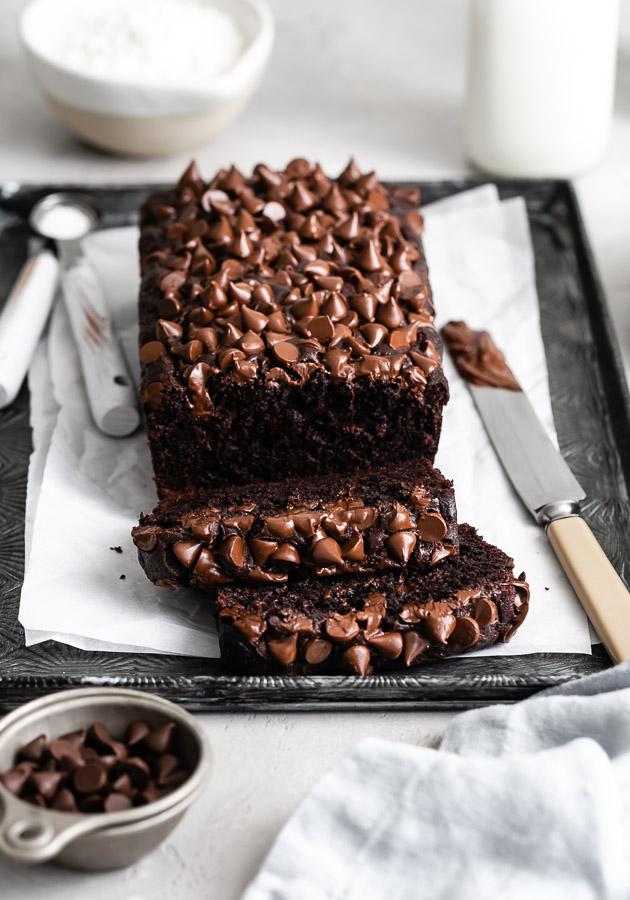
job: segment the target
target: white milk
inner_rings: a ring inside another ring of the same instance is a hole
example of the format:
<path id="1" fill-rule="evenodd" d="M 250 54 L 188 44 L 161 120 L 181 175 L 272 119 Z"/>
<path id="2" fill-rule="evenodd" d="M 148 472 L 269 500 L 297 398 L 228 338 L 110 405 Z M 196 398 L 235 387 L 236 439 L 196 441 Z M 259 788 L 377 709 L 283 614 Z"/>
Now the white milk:
<path id="1" fill-rule="evenodd" d="M 546 176 L 571 177 L 595 165 L 604 153 L 608 139 L 612 114 L 619 11 L 619 0 L 470 0 L 469 74 L 466 125 L 467 149 L 472 162 L 486 171 L 505 176 Z"/>

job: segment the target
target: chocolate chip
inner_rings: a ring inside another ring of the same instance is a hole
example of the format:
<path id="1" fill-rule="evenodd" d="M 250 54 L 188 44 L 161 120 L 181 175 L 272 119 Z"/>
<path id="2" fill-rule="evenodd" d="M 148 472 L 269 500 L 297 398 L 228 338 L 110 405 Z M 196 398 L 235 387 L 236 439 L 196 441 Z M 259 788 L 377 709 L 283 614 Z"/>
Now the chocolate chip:
<path id="1" fill-rule="evenodd" d="M 370 651 L 366 646 L 360 645 L 355 645 L 345 650 L 341 655 L 341 661 L 354 673 L 361 676 L 365 676 L 368 672 L 370 664 Z"/>
<path id="2" fill-rule="evenodd" d="M 127 773 L 124 773 L 113 781 L 111 786 L 114 791 L 132 796 L 135 792 L 130 777 Z M 161 756 L 158 761 L 161 759 Z"/>
<path id="3" fill-rule="evenodd" d="M 410 667 L 413 663 L 429 646 L 429 642 L 415 631 L 409 631 L 404 633 L 403 638 L 403 659 L 406 666 Z"/>
<path id="4" fill-rule="evenodd" d="M 315 564 L 322 567 L 327 567 L 341 565 L 343 564 L 343 559 L 341 549 L 337 541 L 332 538 L 324 538 L 316 542 L 312 551 L 312 559 Z"/>
<path id="5" fill-rule="evenodd" d="M 249 572 L 247 576 L 248 581 L 257 584 L 276 584 L 285 583 L 288 581 L 288 577 L 287 573 L 283 572 L 282 573 L 265 571 L 258 566 L 254 566 Z"/>
<path id="6" fill-rule="evenodd" d="M 334 322 L 338 322 L 347 314 L 347 307 L 341 294 L 337 292 L 333 292 L 328 300 L 324 302 L 321 308 L 322 315 L 328 317 Z"/>
<path id="7" fill-rule="evenodd" d="M 227 563 L 237 569 L 241 568 L 245 561 L 245 552 L 246 546 L 243 537 L 236 535 L 231 535 L 224 540 L 219 548 L 218 553 Z"/>
<path id="8" fill-rule="evenodd" d="M 92 813 L 103 811 L 103 802 L 104 798 L 99 794 L 92 794 L 78 799 L 78 807 L 81 812 Z"/>
<path id="9" fill-rule="evenodd" d="M 170 721 L 152 732 L 144 738 L 144 744 L 146 748 L 154 753 L 159 754 L 170 752 L 172 746 L 176 725 Z"/>
<path id="10" fill-rule="evenodd" d="M 67 742 L 80 749 L 85 744 L 86 734 L 86 730 L 84 727 L 73 732 L 61 735 L 59 739 Z"/>
<path id="11" fill-rule="evenodd" d="M 273 351 L 277 359 L 282 362 L 287 363 L 293 362 L 297 360 L 299 356 L 299 351 L 296 345 L 283 340 L 273 345 Z"/>
<path id="12" fill-rule="evenodd" d="M 137 526 L 132 531 L 132 536 L 134 544 L 143 552 L 150 552 L 155 549 L 157 542 L 157 534 L 160 529 L 156 526 Z"/>
<path id="13" fill-rule="evenodd" d="M 46 738 L 45 734 L 41 734 L 20 749 L 20 757 L 35 762 L 40 762 L 43 756 L 46 746 Z"/>
<path id="14" fill-rule="evenodd" d="M 416 545 L 416 536 L 413 532 L 398 531 L 388 537 L 387 542 L 388 549 L 397 561 L 403 564 L 407 564 Z"/>
<path id="15" fill-rule="evenodd" d="M 269 516 L 265 518 L 265 525 L 270 534 L 279 538 L 287 538 L 293 536 L 295 530 L 294 519 L 290 516 L 282 515 L 280 516 Z"/>
<path id="16" fill-rule="evenodd" d="M 66 773 L 52 770 L 46 771 L 32 772 L 29 778 L 29 785 L 45 799 L 52 799 L 60 786 L 60 783 L 66 779 Z"/>
<path id="17" fill-rule="evenodd" d="M 386 524 L 386 529 L 390 532 L 395 532 L 408 530 L 414 527 L 414 523 L 412 521 L 408 510 L 399 503 L 397 501 L 392 513 Z"/>
<path id="18" fill-rule="evenodd" d="M 388 659 L 395 659 L 399 657 L 403 650 L 403 635 L 399 632 L 393 632 L 387 634 L 377 635 L 368 640 L 368 644 L 372 647 L 376 648 L 380 653 Z"/>
<path id="19" fill-rule="evenodd" d="M 224 574 L 218 565 L 217 561 L 213 554 L 207 549 L 203 548 L 200 552 L 197 562 L 193 571 L 194 577 L 202 582 L 200 583 L 209 582 L 211 585 L 225 583 L 230 581 L 229 577 Z"/>
<path id="20" fill-rule="evenodd" d="M 355 211 L 338 226 L 334 230 L 335 236 L 345 241 L 349 242 L 354 240 L 359 237 L 361 230 L 358 213 Z"/>
<path id="21" fill-rule="evenodd" d="M 365 557 L 364 541 L 362 535 L 355 535 L 341 546 L 341 550 L 343 558 L 351 562 L 361 562 Z"/>
<path id="22" fill-rule="evenodd" d="M 98 752 L 94 748 L 85 746 L 80 748 L 80 753 L 83 760 L 88 761 L 94 760 L 99 758 Z"/>
<path id="23" fill-rule="evenodd" d="M 179 324 L 163 319 L 157 321 L 156 330 L 156 336 L 159 341 L 168 340 L 169 338 L 178 339 L 182 338 L 183 330 Z"/>
<path id="24" fill-rule="evenodd" d="M 269 320 L 265 314 L 248 306 L 243 306 L 241 309 L 241 316 L 244 327 L 250 331 L 254 332 L 257 334 L 263 331 L 267 325 Z"/>
<path id="25" fill-rule="evenodd" d="M 325 626 L 326 634 L 333 640 L 339 642 L 346 642 L 350 640 L 358 634 L 360 630 L 356 617 L 350 613 L 346 615 L 335 613 L 327 618 Z"/>
<path id="26" fill-rule="evenodd" d="M 135 756 L 126 758 L 121 764 L 122 772 L 128 776 L 134 788 L 142 790 L 146 787 L 150 779 L 150 770 L 148 765 L 145 760 L 138 756 Z M 158 754 L 165 751 L 148 746 L 147 743 L 154 731 L 145 740 L 145 746 L 153 752 Z"/>
<path id="27" fill-rule="evenodd" d="M 62 812 L 77 812 L 77 805 L 74 796 L 70 790 L 66 788 L 62 788 L 58 792 L 53 801 L 50 808 Z"/>
<path id="28" fill-rule="evenodd" d="M 244 352 L 247 356 L 251 356 L 263 353 L 265 349 L 265 342 L 253 331 L 248 331 L 237 341 L 236 346 Z"/>
<path id="29" fill-rule="evenodd" d="M 313 537 L 324 516 L 324 512 L 304 512 L 293 514 L 294 526 L 301 535 L 307 538 Z"/>
<path id="30" fill-rule="evenodd" d="M 142 346 L 140 350 L 140 359 L 143 364 L 149 364 L 154 362 L 158 359 L 165 355 L 166 351 L 164 345 L 161 341 L 150 341 Z"/>
<path id="31" fill-rule="evenodd" d="M 400 307 L 394 298 L 390 298 L 388 301 L 377 309 L 376 317 L 377 321 L 389 329 L 393 329 L 399 326 L 404 320 L 404 316 Z"/>
<path id="32" fill-rule="evenodd" d="M 83 760 L 78 746 L 66 740 L 58 739 L 51 742 L 49 748 L 49 753 L 55 762 L 59 763 L 61 767 L 68 771 L 72 771 L 77 767 L 83 765 Z"/>
<path id="33" fill-rule="evenodd" d="M 254 538 L 249 538 L 249 546 L 255 561 L 258 566 L 263 566 L 269 558 L 277 549 L 279 545 L 277 541 L 271 541 Z"/>
<path id="34" fill-rule="evenodd" d="M 436 616 L 429 615 L 425 621 L 425 626 L 428 636 L 432 639 L 442 644 L 446 644 L 450 636 L 453 632 L 456 624 L 456 620 L 454 616 L 450 614 L 445 614 Z"/>
<path id="35" fill-rule="evenodd" d="M 301 563 L 301 558 L 294 544 L 290 543 L 284 543 L 275 550 L 269 559 L 269 562 L 282 565 L 299 566 Z"/>
<path id="36" fill-rule="evenodd" d="M 118 764 L 119 760 L 118 756 L 111 754 L 106 754 L 98 756 L 98 760 L 105 769 L 109 776 L 110 771 Z"/>
<path id="37" fill-rule="evenodd" d="M 24 764 L 20 764 L 12 769 L 0 775 L 0 783 L 12 794 L 18 796 L 22 790 L 31 773 L 32 769 L 24 767 Z"/>
<path id="38" fill-rule="evenodd" d="M 179 787 L 188 778 L 189 774 L 186 770 L 178 770 L 163 778 L 163 786 L 172 789 Z"/>
<path id="39" fill-rule="evenodd" d="M 494 602 L 488 598 L 482 597 L 476 601 L 475 608 L 475 617 L 480 628 L 484 628 L 497 622 L 499 618 L 497 608 Z"/>
<path id="40" fill-rule="evenodd" d="M 238 630 L 250 641 L 256 640 L 263 634 L 266 629 L 266 624 L 260 616 L 254 613 L 247 612 L 233 620 L 234 627 Z"/>
<path id="41" fill-rule="evenodd" d="M 193 568 L 202 548 L 201 544 L 197 542 L 183 541 L 174 543 L 172 548 L 175 555 L 180 562 L 187 568 Z"/>
<path id="42" fill-rule="evenodd" d="M 99 722 L 95 722 L 88 730 L 86 738 L 86 742 L 97 750 L 106 752 L 111 750 L 114 744 L 114 740 L 105 725 Z"/>
<path id="43" fill-rule="evenodd" d="M 377 515 L 377 510 L 372 507 L 358 507 L 351 510 L 350 519 L 351 524 L 355 526 L 358 530 L 363 531 L 372 527 L 376 521 Z"/>
<path id="44" fill-rule="evenodd" d="M 304 646 L 304 657 L 307 663 L 311 665 L 318 665 L 325 661 L 330 655 L 333 646 L 331 642 L 321 638 L 316 638 L 307 642 Z"/>
<path id="45" fill-rule="evenodd" d="M 132 808 L 132 799 L 124 793 L 112 792 L 104 799 L 103 804 L 104 812 L 117 812 Z"/>
<path id="46" fill-rule="evenodd" d="M 419 517 L 417 525 L 418 531 L 422 540 L 428 542 L 436 542 L 441 540 L 446 535 L 448 528 L 444 519 L 438 512 L 429 512 Z"/>
<path id="47" fill-rule="evenodd" d="M 107 782 L 107 773 L 105 767 L 96 760 L 93 762 L 87 763 L 82 767 L 78 768 L 74 771 L 72 783 L 76 791 L 82 794 L 93 794 L 102 790 L 105 786 Z"/>
<path id="48" fill-rule="evenodd" d="M 288 665 L 296 660 L 297 652 L 297 633 L 286 638 L 276 639 L 270 639 L 268 642 L 269 651 L 276 660 L 284 665 Z"/>
<path id="49" fill-rule="evenodd" d="M 475 619 L 468 617 L 457 617 L 455 625 L 452 635 L 454 641 L 462 647 L 467 648 L 476 643 L 480 635 L 480 627 Z"/>
<path id="50" fill-rule="evenodd" d="M 165 779 L 179 768 L 179 759 L 175 756 L 171 754 L 164 754 L 157 759 L 154 769 L 157 785 L 163 785 Z"/>
<path id="51" fill-rule="evenodd" d="M 287 213 L 282 203 L 275 201 L 270 201 L 265 204 L 261 211 L 262 216 L 274 223 L 279 222 L 286 218 Z"/>
<path id="52" fill-rule="evenodd" d="M 439 544 L 433 549 L 430 560 L 430 566 L 433 566 L 445 559 L 451 556 L 455 556 L 457 552 L 453 545 L 445 543 L 446 544 Z"/>
<path id="53" fill-rule="evenodd" d="M 316 316 L 309 321 L 308 325 L 308 329 L 311 335 L 320 341 L 325 342 L 329 341 L 335 333 L 333 321 L 328 314 L 327 315 Z"/>

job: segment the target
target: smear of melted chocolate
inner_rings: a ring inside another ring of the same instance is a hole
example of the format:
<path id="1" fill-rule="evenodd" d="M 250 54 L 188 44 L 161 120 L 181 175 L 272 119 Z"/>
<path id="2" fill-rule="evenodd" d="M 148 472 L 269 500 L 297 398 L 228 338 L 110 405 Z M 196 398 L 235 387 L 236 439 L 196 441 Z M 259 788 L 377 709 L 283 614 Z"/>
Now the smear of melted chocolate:
<path id="1" fill-rule="evenodd" d="M 473 331 L 462 321 L 451 321 L 441 329 L 441 334 L 459 373 L 467 382 L 475 385 L 492 387 L 515 391 L 523 391 L 509 367 L 503 355 L 487 331 Z"/>

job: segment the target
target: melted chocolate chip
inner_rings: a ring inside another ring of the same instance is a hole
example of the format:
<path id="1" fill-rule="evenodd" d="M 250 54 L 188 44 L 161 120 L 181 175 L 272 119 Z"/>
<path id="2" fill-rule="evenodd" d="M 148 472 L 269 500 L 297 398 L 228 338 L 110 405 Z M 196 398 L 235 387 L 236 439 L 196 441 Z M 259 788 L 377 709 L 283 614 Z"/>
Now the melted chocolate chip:
<path id="1" fill-rule="evenodd" d="M 305 643 L 304 652 L 304 657 L 307 663 L 314 665 L 318 665 L 325 661 L 330 655 L 333 646 L 331 642 L 320 638 L 316 638 Z"/>

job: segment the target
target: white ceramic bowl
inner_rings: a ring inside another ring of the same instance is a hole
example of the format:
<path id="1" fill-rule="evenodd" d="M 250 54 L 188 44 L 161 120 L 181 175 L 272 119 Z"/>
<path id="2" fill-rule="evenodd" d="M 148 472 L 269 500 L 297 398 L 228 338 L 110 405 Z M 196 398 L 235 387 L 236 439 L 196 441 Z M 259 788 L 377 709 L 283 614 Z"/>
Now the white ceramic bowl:
<path id="1" fill-rule="evenodd" d="M 137 156 L 159 156 L 182 152 L 209 140 L 241 111 L 259 84 L 270 56 L 274 33 L 272 15 L 264 0 L 206 0 L 209 4 L 233 16 L 244 39 L 244 48 L 234 65 L 207 83 L 180 87 L 150 86 L 106 79 L 80 73 L 51 57 L 46 36 L 49 28 L 59 30 L 60 22 L 72 27 L 73 11 L 82 0 L 34 0 L 23 12 L 20 22 L 20 35 L 32 73 L 41 92 L 63 122 L 83 140 L 106 151 Z"/>

